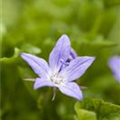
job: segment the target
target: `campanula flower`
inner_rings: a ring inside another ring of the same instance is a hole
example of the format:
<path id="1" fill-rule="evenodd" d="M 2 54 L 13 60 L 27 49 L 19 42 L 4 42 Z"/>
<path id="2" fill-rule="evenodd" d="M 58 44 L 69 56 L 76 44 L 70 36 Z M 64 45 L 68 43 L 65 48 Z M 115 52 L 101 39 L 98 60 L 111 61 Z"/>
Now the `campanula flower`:
<path id="1" fill-rule="evenodd" d="M 82 92 L 80 88 L 74 81 L 75 80 L 82 76 L 90 65 L 92 64 L 95 58 L 86 56 L 84 57 L 77 57 L 77 56 L 74 50 L 71 48 L 70 41 L 67 35 L 62 35 L 59 39 L 49 56 L 49 63 L 48 63 L 43 59 L 30 54 L 24 53 L 20 53 L 21 57 L 25 60 L 38 76 L 35 80 L 34 87 L 34 89 L 37 89 L 44 86 L 50 86 L 54 88 L 58 88 L 62 93 L 75 98 L 79 100 L 82 100 L 83 97 Z"/>
<path id="2" fill-rule="evenodd" d="M 112 71 L 114 76 L 119 83 L 120 81 L 120 57 L 116 56 L 112 57 L 109 59 L 109 65 Z"/>

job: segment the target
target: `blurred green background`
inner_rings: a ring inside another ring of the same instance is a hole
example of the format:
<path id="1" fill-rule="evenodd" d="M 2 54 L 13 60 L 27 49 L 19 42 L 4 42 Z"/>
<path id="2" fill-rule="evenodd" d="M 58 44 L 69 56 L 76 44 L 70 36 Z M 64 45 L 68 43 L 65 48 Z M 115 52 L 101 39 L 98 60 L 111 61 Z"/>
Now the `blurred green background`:
<path id="1" fill-rule="evenodd" d="M 78 120 L 74 109 L 74 105 L 77 100 L 66 96 L 61 93 L 57 90 L 57 94 L 56 99 L 52 102 L 52 88 L 48 87 L 45 87 L 38 90 L 33 90 L 33 82 L 24 81 L 25 78 L 35 78 L 36 76 L 29 66 L 17 55 L 21 52 L 24 52 L 33 54 L 48 60 L 49 54 L 58 38 L 63 34 L 67 34 L 71 41 L 72 46 L 77 52 L 78 56 L 96 56 L 96 60 L 93 64 L 80 79 L 76 81 L 80 86 L 85 86 L 88 88 L 83 90 L 84 98 L 88 97 L 93 98 L 99 98 L 114 104 L 120 105 L 120 85 L 114 78 L 110 69 L 108 65 L 108 59 L 112 56 L 116 55 L 120 55 L 120 0 L 3 0 L 0 5 L 1 6 L 0 33 L 1 55 L 0 63 L 1 65 L 1 110 L 0 112 L 2 120 L 69 120 Z"/>

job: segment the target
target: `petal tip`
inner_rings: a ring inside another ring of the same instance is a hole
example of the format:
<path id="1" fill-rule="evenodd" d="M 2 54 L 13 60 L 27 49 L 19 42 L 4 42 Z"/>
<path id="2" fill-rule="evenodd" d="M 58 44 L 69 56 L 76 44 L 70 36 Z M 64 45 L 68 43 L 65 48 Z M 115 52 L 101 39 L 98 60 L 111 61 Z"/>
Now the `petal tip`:
<path id="1" fill-rule="evenodd" d="M 68 39 L 68 35 L 64 34 L 63 33 L 62 37 L 67 37 Z"/>
<path id="2" fill-rule="evenodd" d="M 39 88 L 37 84 L 36 83 L 35 81 L 33 88 L 35 90 Z"/>
<path id="3" fill-rule="evenodd" d="M 19 53 L 19 54 L 21 57 L 27 54 L 25 53 Z"/>
<path id="4" fill-rule="evenodd" d="M 80 101 L 83 100 L 83 96 L 82 92 L 75 98 Z"/>
<path id="5" fill-rule="evenodd" d="M 93 61 L 97 58 L 95 57 L 91 57 Z"/>
<path id="6" fill-rule="evenodd" d="M 22 56 L 23 53 L 19 53 L 19 56 Z"/>
<path id="7" fill-rule="evenodd" d="M 95 61 L 96 57 L 89 57 L 89 59 L 91 62 L 92 63 Z"/>
<path id="8" fill-rule="evenodd" d="M 68 36 L 65 34 L 64 34 L 60 37 L 64 40 L 70 41 Z"/>
<path id="9" fill-rule="evenodd" d="M 77 96 L 77 100 L 81 101 L 82 99 L 83 101 L 83 96 L 79 96 L 78 98 Z"/>

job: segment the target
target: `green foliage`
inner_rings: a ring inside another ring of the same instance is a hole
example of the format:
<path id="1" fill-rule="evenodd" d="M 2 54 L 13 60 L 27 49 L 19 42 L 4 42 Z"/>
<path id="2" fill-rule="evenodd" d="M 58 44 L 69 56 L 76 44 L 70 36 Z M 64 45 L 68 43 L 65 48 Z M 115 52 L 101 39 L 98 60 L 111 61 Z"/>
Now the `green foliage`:
<path id="1" fill-rule="evenodd" d="M 0 112 L 2 120 L 57 120 L 71 120 L 86 119 L 83 117 L 88 117 L 89 120 L 118 120 L 117 115 L 113 116 L 117 108 L 119 113 L 120 97 L 120 84 L 116 81 L 111 72 L 108 66 L 108 60 L 110 56 L 116 55 L 120 55 L 120 39 L 119 35 L 120 31 L 120 4 L 119 0 L 2 0 L 2 19 L 0 22 L 1 29 L 0 32 L 0 44 L 1 54 L 0 58 L 1 70 L 1 110 Z M 74 108 L 75 100 L 64 95 L 57 91 L 57 93 L 55 101 L 52 101 L 52 88 L 48 88 L 46 87 L 39 90 L 33 90 L 33 86 L 34 82 L 26 81 L 26 79 L 36 78 L 37 77 L 28 65 L 20 58 L 19 53 L 24 52 L 33 54 L 48 60 L 49 54 L 57 40 L 62 34 L 67 34 L 70 38 L 72 47 L 76 50 L 79 56 L 96 56 L 96 59 L 94 63 L 79 80 L 76 80 L 80 86 L 85 86 L 88 88 L 83 90 L 84 97 L 100 98 L 113 103 L 117 105 L 115 105 L 99 100 L 85 99 L 81 102 L 76 103 L 75 108 L 76 112 L 75 114 Z M 100 111 L 97 105 L 99 105 L 101 104 Z"/>
<path id="2" fill-rule="evenodd" d="M 120 116 L 120 106 L 112 104 L 113 103 L 104 102 L 103 100 L 97 99 L 93 99 L 87 98 L 85 99 L 83 100 L 85 101 L 77 102 L 75 105 L 75 109 L 78 116 L 78 120 L 119 120 Z"/>

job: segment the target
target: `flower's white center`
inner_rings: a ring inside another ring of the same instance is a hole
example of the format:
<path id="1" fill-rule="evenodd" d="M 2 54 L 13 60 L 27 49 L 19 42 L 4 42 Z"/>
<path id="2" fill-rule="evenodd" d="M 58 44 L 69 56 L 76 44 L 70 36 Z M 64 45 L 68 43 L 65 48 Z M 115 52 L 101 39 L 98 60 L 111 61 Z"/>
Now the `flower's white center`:
<path id="1" fill-rule="evenodd" d="M 51 81 L 56 84 L 61 84 L 63 82 L 63 78 L 57 75 L 58 74 L 53 74 L 51 77 Z"/>

